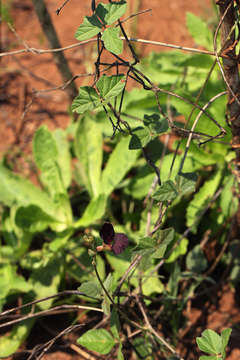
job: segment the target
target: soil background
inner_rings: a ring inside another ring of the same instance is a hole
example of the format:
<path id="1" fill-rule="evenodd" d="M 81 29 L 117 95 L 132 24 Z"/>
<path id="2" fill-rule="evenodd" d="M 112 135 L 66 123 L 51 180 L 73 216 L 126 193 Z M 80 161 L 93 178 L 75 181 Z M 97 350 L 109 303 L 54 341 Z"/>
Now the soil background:
<path id="1" fill-rule="evenodd" d="M 66 127 L 69 122 L 69 114 L 68 109 L 70 102 L 66 90 L 46 91 L 61 86 L 63 82 L 55 65 L 51 54 L 42 54 L 24 53 L 18 55 L 1 57 L 0 78 L 1 83 L 0 102 L 1 107 L 0 118 L 0 155 L 16 159 L 15 165 L 17 170 L 34 180 L 31 158 L 31 143 L 34 132 L 43 123 L 47 124 L 49 128 Z M 190 11 L 211 23 L 216 15 L 213 10 L 211 0 L 197 0 L 193 1 L 181 0 L 129 0 L 130 6 L 129 14 L 139 5 L 140 10 L 152 8 L 152 11 L 141 15 L 136 20 L 129 21 L 127 30 L 135 32 L 133 37 L 191 47 L 196 46 L 188 33 L 185 24 L 186 12 Z M 228 286 L 217 289 L 214 300 L 206 298 L 188 304 L 185 315 L 188 319 L 188 325 L 181 336 L 182 342 L 179 350 L 186 360 L 193 360 L 199 358 L 190 351 L 195 344 L 194 339 L 206 328 L 210 328 L 219 332 L 228 326 L 233 328 L 227 360 L 240 360 L 240 333 L 239 326 L 240 322 L 239 301 L 235 290 Z M 30 0 L 6 0 L 10 5 L 10 12 L 13 22 L 15 33 L 3 23 L 1 27 L 1 52 L 10 51 L 23 48 L 27 46 L 46 50 L 49 46 L 44 36 Z M 91 14 L 91 0 L 70 0 L 57 17 L 56 10 L 63 3 L 56 0 L 45 0 L 50 13 L 62 47 L 67 46 L 76 42 L 74 35 L 84 16 Z M 91 43 L 64 52 L 74 75 L 81 75 L 93 72 L 96 55 L 95 44 Z M 43 360 L 53 360 L 86 359 L 81 354 L 77 354 L 73 347 L 67 346 L 71 351 L 62 350 L 63 345 L 56 345 L 50 354 L 44 355 Z M 137 50 L 141 57 L 145 56 L 152 51 L 167 51 L 162 47 L 148 45 L 136 44 Z M 29 340 L 32 344 L 44 342 L 43 335 L 44 330 L 40 329 Z M 81 76 L 76 81 L 77 86 L 88 84 L 92 80 L 87 76 Z M 51 325 L 55 324 L 55 335 L 62 326 L 58 327 L 58 321 L 50 320 Z M 69 336 L 68 345 L 72 342 Z M 32 95 L 37 90 L 37 96 Z M 27 357 L 18 357 L 23 359 Z"/>

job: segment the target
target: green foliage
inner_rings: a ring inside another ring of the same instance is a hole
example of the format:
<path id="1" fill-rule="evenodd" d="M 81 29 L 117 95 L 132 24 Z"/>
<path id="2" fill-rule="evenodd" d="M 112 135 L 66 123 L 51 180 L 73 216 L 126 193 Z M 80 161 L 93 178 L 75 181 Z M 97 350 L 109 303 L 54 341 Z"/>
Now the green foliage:
<path id="1" fill-rule="evenodd" d="M 201 360 L 210 360 L 210 359 L 214 360 L 220 359 L 224 360 L 226 357 L 226 349 L 231 333 L 232 330 L 229 328 L 222 330 L 221 335 L 219 335 L 214 331 L 210 329 L 206 330 L 203 332 L 201 337 L 197 337 L 196 341 L 198 346 L 200 350 L 211 355 L 212 356 L 202 356 L 198 359 Z"/>
<path id="2" fill-rule="evenodd" d="M 188 29 L 193 38 L 198 45 L 201 45 L 205 47 L 210 50 L 211 48 L 212 50 L 213 37 L 211 32 L 206 23 L 203 21 L 198 17 L 191 13 L 187 13 L 187 17 L 186 21 Z"/>
<path id="3" fill-rule="evenodd" d="M 102 36 L 102 39 L 104 43 L 105 48 L 109 51 L 117 55 L 121 54 L 123 50 L 123 42 L 119 37 L 120 28 L 107 28 L 104 32 Z"/>
<path id="4" fill-rule="evenodd" d="M 72 104 L 72 110 L 80 114 L 84 113 L 88 110 L 92 110 L 104 104 L 108 101 L 117 96 L 123 89 L 125 85 L 123 81 L 125 76 L 121 75 L 115 75 L 111 76 L 103 75 L 96 83 L 97 90 L 99 91 L 100 97 L 95 89 L 91 87 L 87 86 L 80 87 L 79 91 L 79 95 L 75 98 Z"/>
<path id="5" fill-rule="evenodd" d="M 77 30 L 75 36 L 77 40 L 81 41 L 89 39 L 94 36 L 101 33 L 102 28 L 104 30 L 101 36 L 103 42 L 106 49 L 111 52 L 117 55 L 122 53 L 123 47 L 123 43 L 119 36 L 120 29 L 115 27 L 106 27 L 106 25 L 111 25 L 119 19 L 125 13 L 127 5 L 125 1 L 119 1 L 106 4 L 103 3 L 99 3 L 94 14 L 90 17 L 88 16 L 84 17 L 84 20 Z"/>
<path id="6" fill-rule="evenodd" d="M 150 327 L 143 325 L 141 302 L 150 321 L 161 323 L 171 343 L 177 342 L 178 333 L 183 324 L 183 311 L 189 298 L 193 297 L 201 284 L 207 282 L 214 283 L 213 279 L 204 275 L 209 265 L 202 245 L 203 234 L 210 229 L 214 239 L 221 232 L 217 245 L 222 245 L 230 228 L 230 220 L 238 208 L 236 180 L 231 170 L 231 162 L 235 155 L 224 142 L 230 142 L 231 134 L 224 120 L 226 97 L 220 97 L 207 109 L 208 113 L 226 129 L 227 134 L 223 143 L 210 141 L 201 146 L 194 139 L 186 149 L 186 140 L 182 139 L 180 145 L 165 146 L 164 141 L 171 131 L 167 117 L 170 113 L 175 125 L 182 128 L 182 121 L 188 119 L 197 95 L 205 81 L 213 61 L 210 56 L 168 52 L 149 55 L 137 68 L 144 76 L 139 75 L 143 87 L 126 92 L 127 74 L 105 75 L 100 71 L 93 86 L 82 86 L 72 104 L 72 110 L 80 115 L 76 123 L 63 130 L 50 131 L 43 125 L 36 131 L 33 141 L 33 156 L 39 175 L 40 186 L 36 186 L 31 182 L 10 170 L 6 161 L 0 164 L 0 200 L 2 207 L 0 262 L 1 308 L 12 303 L 23 294 L 23 302 L 32 301 L 52 295 L 76 282 L 80 293 L 78 301 L 90 302 L 87 311 L 93 303 L 98 311 L 110 316 L 108 331 L 104 328 L 85 331 L 77 341 L 81 345 L 102 355 L 110 354 L 111 358 L 124 359 L 125 346 L 122 334 L 122 323 L 126 321 L 144 331 L 132 340 L 136 354 L 153 360 L 155 353 L 160 353 L 168 359 L 174 359 L 153 338 Z M 116 23 L 126 11 L 126 1 L 119 0 L 107 3 L 99 3 L 91 16 L 86 16 L 76 32 L 76 37 L 80 42 L 96 35 L 106 51 L 118 56 L 122 53 L 123 43 L 120 37 L 120 27 Z M 201 356 L 200 359 L 224 359 L 231 330 L 226 328 L 220 335 L 208 329 L 196 340 L 199 348 L 211 356 Z M 0 357 L 9 356 L 16 351 L 29 334 L 35 319 L 16 326 L 0 339 Z M 114 225 L 115 233 L 123 233 L 129 238 L 129 247 L 119 255 L 114 254 L 110 244 L 103 244 L 98 232 L 103 220 L 110 220 Z M 196 43 L 207 48 L 211 47 L 212 35 L 204 22 L 192 14 L 187 14 L 187 26 Z M 216 67 L 198 102 L 200 107 L 204 107 L 224 86 Z M 216 135 L 219 129 L 209 116 L 202 113 L 195 130 L 206 135 L 200 135 L 200 141 Z M 238 244 L 235 240 L 224 259 L 234 264 L 230 276 L 233 284 L 239 283 L 240 261 L 237 256 Z M 161 93 L 153 94 L 145 83 L 145 74 L 165 91 L 174 91 L 186 100 Z M 37 311 L 51 309 L 55 300 L 49 299 L 36 305 Z M 200 110 L 195 110 L 187 126 L 192 126 Z M 134 306 L 129 317 L 129 294 Z M 155 173 L 159 167 L 161 186 Z M 121 68 L 121 72 L 125 72 L 129 60 Z M 161 312 L 154 312 L 159 307 Z M 159 101 L 157 105 L 155 94 Z"/>
<path id="7" fill-rule="evenodd" d="M 109 353 L 112 349 L 115 343 L 114 339 L 108 331 L 104 329 L 98 329 L 96 330 L 90 330 L 85 333 L 77 340 L 78 344 L 79 344 L 85 347 L 90 350 L 98 352 L 100 354 L 104 355 Z"/>

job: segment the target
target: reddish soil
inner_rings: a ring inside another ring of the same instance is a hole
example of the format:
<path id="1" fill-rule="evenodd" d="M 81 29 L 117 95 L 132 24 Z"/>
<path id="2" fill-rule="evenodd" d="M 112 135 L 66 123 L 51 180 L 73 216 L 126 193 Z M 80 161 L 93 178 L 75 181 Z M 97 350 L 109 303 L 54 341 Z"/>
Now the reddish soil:
<path id="1" fill-rule="evenodd" d="M 58 126 L 65 127 L 69 121 L 68 109 L 69 101 L 66 91 L 60 90 L 45 92 L 39 92 L 37 97 L 33 97 L 33 90 L 45 90 L 58 86 L 63 83 L 50 54 L 35 55 L 30 52 L 18 55 L 2 57 L 0 75 L 2 89 L 0 99 L 1 103 L 0 124 L 0 151 L 2 155 L 7 153 L 12 157 L 20 154 L 18 168 L 26 174 L 32 175 L 29 163 L 26 159 L 31 158 L 29 150 L 35 129 L 44 122 L 51 128 Z M 188 10 L 209 19 L 214 15 L 210 6 L 211 0 L 188 1 L 184 0 L 141 0 L 141 10 L 151 8 L 153 12 L 140 15 L 138 19 L 135 37 L 165 42 L 185 46 L 194 46 L 193 40 L 188 35 L 185 24 L 185 15 Z M 187 346 L 193 343 L 192 339 L 200 335 L 205 328 L 209 328 L 219 331 L 227 327 L 234 327 L 231 339 L 231 349 L 227 360 L 240 360 L 240 332 L 237 327 L 240 321 L 239 304 L 236 304 L 234 290 L 228 287 L 217 291 L 216 296 L 219 300 L 213 305 L 210 301 L 200 304 L 190 303 L 185 314 L 189 319 L 187 328 L 182 338 L 185 360 L 198 359 L 187 352 Z M 14 23 L 16 34 L 10 31 L 4 23 L 2 27 L 1 42 L 2 52 L 24 48 L 23 41 L 30 47 L 48 49 L 48 44 L 44 37 L 30 0 L 12 0 L 11 13 Z M 85 15 L 91 14 L 90 0 L 70 0 L 58 17 L 55 12 L 62 2 L 55 0 L 46 0 L 47 5 L 50 12 L 62 46 L 66 46 L 76 42 L 73 35 Z M 93 65 L 96 54 L 92 43 L 64 52 L 67 58 L 73 74 L 83 74 L 93 71 Z M 53 353 L 44 356 L 44 360 L 57 360 L 85 359 L 80 355 L 67 354 L 59 348 Z M 154 50 L 159 51 L 164 48 L 138 44 L 138 51 L 143 56 Z M 84 77 L 76 80 L 77 85 L 87 84 L 89 77 Z M 131 0 L 132 10 L 135 1 Z"/>

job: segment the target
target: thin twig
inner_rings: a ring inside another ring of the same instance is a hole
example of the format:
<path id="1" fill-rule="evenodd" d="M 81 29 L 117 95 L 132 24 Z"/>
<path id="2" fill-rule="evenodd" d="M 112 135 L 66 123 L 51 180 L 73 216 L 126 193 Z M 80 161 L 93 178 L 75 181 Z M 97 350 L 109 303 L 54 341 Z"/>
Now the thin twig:
<path id="1" fill-rule="evenodd" d="M 65 0 L 63 4 L 56 10 L 56 14 L 59 15 L 61 11 L 64 7 L 69 1 L 70 0 Z"/>
<path id="2" fill-rule="evenodd" d="M 79 324 L 75 325 L 72 325 L 62 331 L 58 334 L 52 339 L 46 343 L 42 345 L 38 345 L 32 350 L 30 355 L 27 359 L 27 360 L 31 360 L 34 357 L 34 355 L 36 360 L 40 360 L 59 338 L 85 325 L 83 324 Z M 41 352 L 40 354 L 36 356 L 36 354 L 39 353 L 40 350 Z"/>
<path id="3" fill-rule="evenodd" d="M 86 306 L 80 305 L 61 305 L 59 306 L 53 307 L 53 308 L 37 312 L 38 313 L 28 313 L 30 314 L 24 316 L 20 316 L 20 318 L 12 320 L 2 324 L 0 324 L 0 328 L 1 328 L 12 325 L 16 323 L 23 322 L 21 321 L 27 320 L 38 317 L 53 315 L 54 315 L 59 312 L 63 312 L 60 310 L 68 309 L 66 310 L 76 311 L 80 309 L 93 311 L 102 312 L 104 311 L 100 308 Z"/>
<path id="4" fill-rule="evenodd" d="M 27 46 L 29 47 L 26 48 L 12 51 L 0 53 L 0 57 L 26 53 L 30 52 L 36 55 L 63 51 L 70 50 L 74 48 L 79 47 L 86 44 L 97 41 L 97 38 L 92 38 L 94 39 L 91 39 L 72 44 L 61 48 L 49 49 L 41 49 Z M 128 38 L 129 41 L 137 42 L 140 43 L 166 47 L 173 48 L 177 49 L 194 53 L 199 53 L 199 54 L 215 56 L 215 53 L 210 51 L 202 50 L 194 48 L 185 47 L 178 45 L 171 44 L 162 42 L 143 39 L 133 38 Z M 125 39 L 122 35 L 121 39 L 125 41 Z M 219 55 L 220 57 L 224 55 Z"/>
<path id="5" fill-rule="evenodd" d="M 146 325 L 146 329 L 160 341 L 170 352 L 176 356 L 181 360 L 185 360 L 183 358 L 179 356 L 179 355 L 176 351 L 163 337 L 159 335 L 155 329 L 153 328 L 151 324 L 143 307 L 142 303 L 137 295 L 136 296 L 136 300 L 140 310 L 144 318 Z"/>

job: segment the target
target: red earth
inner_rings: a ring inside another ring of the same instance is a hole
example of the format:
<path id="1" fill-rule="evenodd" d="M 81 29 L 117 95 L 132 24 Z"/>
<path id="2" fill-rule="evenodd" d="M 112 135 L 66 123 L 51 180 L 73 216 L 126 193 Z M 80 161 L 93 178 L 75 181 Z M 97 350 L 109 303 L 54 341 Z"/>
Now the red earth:
<path id="1" fill-rule="evenodd" d="M 66 91 L 60 90 L 45 92 L 40 91 L 60 86 L 63 82 L 55 65 L 51 54 L 42 54 L 25 53 L 16 55 L 1 57 L 0 77 L 1 81 L 0 146 L 0 152 L 3 156 L 6 152 L 11 158 L 18 157 L 17 170 L 23 172 L 28 176 L 33 176 L 29 160 L 31 156 L 31 141 L 35 130 L 40 124 L 45 123 L 51 128 L 59 127 L 66 127 L 69 121 L 69 116 L 67 110 L 70 103 Z M 183 0 L 131 0 L 129 14 L 137 9 L 142 10 L 152 8 L 151 12 L 142 14 L 134 20 L 130 20 L 127 26 L 127 31 L 134 31 L 134 37 L 185 46 L 194 46 L 194 42 L 189 36 L 185 24 L 185 14 L 189 11 L 210 21 L 215 17 L 210 0 L 187 1 Z M 215 306 L 209 302 L 199 304 L 189 301 L 185 314 L 188 319 L 188 325 L 182 335 L 182 346 L 181 351 L 186 360 L 194 359 L 192 355 L 187 353 L 187 345 L 192 343 L 196 336 L 200 336 L 201 332 L 207 327 L 220 332 L 223 328 L 230 327 L 234 328 L 231 338 L 231 347 L 227 360 L 240 360 L 240 333 L 239 329 L 240 317 L 239 306 L 236 302 L 235 289 L 228 287 L 217 289 Z M 48 44 L 42 31 L 30 0 L 12 0 L 10 10 L 13 21 L 15 33 L 8 28 L 6 24 L 2 24 L 1 39 L 1 52 L 5 52 L 23 48 L 27 46 L 42 49 L 48 49 Z M 84 16 L 91 14 L 91 1 L 81 0 L 70 0 L 57 17 L 55 10 L 63 3 L 56 0 L 47 0 L 46 3 L 62 46 L 67 46 L 76 42 L 74 35 Z M 65 52 L 73 75 L 92 72 L 96 54 L 93 42 Z M 86 359 L 86 354 L 77 354 L 76 349 L 72 347 L 73 354 L 68 354 L 60 350 L 44 356 L 43 360 L 55 360 Z M 150 45 L 137 44 L 138 51 L 143 57 L 151 51 L 160 51 L 166 49 Z M 88 83 L 90 77 L 83 77 L 76 80 L 76 85 L 79 86 Z M 33 98 L 33 90 L 39 91 L 37 96 Z M 90 359 L 96 359 L 93 355 Z"/>

